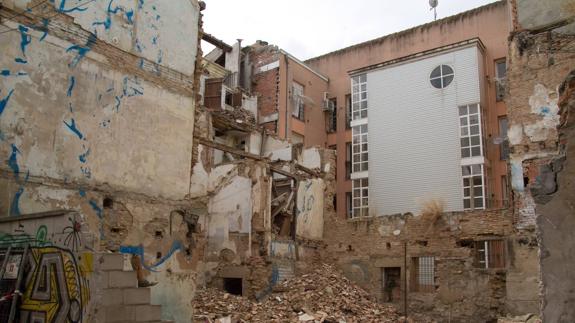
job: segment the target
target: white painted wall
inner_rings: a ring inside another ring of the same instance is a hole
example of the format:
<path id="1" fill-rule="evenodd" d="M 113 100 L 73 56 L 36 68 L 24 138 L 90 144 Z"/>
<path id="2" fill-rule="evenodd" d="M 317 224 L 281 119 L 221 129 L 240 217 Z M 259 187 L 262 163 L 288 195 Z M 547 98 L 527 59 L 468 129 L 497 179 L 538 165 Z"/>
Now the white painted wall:
<path id="1" fill-rule="evenodd" d="M 381 215 L 408 212 L 419 213 L 422 202 L 434 198 L 444 200 L 446 211 L 463 210 L 463 204 L 458 109 L 458 105 L 480 102 L 479 51 L 473 46 L 401 64 L 395 65 L 368 73 L 368 88 L 369 194 L 370 214 Z M 454 69 L 455 77 L 449 86 L 443 89 L 436 89 L 429 83 L 429 76 L 432 70 L 441 63 L 449 65 Z"/>

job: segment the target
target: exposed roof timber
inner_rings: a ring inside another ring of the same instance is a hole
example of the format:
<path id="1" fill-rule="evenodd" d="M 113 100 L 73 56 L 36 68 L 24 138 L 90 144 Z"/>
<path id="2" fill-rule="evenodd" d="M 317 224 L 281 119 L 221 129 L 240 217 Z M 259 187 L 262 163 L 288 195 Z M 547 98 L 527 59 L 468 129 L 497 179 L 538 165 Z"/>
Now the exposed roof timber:
<path id="1" fill-rule="evenodd" d="M 484 54 L 486 48 L 479 38 L 473 38 L 467 40 L 443 46 L 424 51 L 409 55 L 390 60 L 349 71 L 347 73 L 351 76 L 370 71 L 387 67 L 393 65 L 421 59 L 436 55 L 442 54 L 448 51 L 474 45 L 478 47 Z"/>
<path id="2" fill-rule="evenodd" d="M 232 47 L 221 40 L 210 34 L 203 32 L 202 35 L 202 40 L 203 40 L 227 52 L 231 52 L 232 51 Z"/>

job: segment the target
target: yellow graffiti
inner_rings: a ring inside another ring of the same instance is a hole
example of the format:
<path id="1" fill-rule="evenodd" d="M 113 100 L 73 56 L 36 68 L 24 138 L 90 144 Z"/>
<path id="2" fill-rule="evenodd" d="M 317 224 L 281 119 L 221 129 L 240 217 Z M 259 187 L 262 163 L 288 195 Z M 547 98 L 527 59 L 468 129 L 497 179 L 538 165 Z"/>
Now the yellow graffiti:
<path id="1" fill-rule="evenodd" d="M 78 262 L 74 255 L 68 250 L 55 247 L 39 247 L 30 249 L 30 261 L 32 268 L 26 279 L 26 284 L 21 307 L 21 312 L 25 321 L 33 321 L 62 323 L 73 322 L 82 322 L 83 313 L 90 296 L 88 274 L 92 269 L 93 259 L 91 255 Z"/>

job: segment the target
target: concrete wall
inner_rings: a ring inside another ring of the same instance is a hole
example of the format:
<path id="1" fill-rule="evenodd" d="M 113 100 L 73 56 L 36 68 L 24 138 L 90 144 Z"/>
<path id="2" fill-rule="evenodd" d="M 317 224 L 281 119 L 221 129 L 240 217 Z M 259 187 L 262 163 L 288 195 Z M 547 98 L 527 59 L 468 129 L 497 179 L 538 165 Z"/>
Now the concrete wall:
<path id="1" fill-rule="evenodd" d="M 191 185 L 195 99 L 195 69 L 198 46 L 200 5 L 196 1 L 178 0 L 168 6 L 148 1 L 95 1 L 84 3 L 56 0 L 39 4 L 28 1 L 4 1 L 2 9 L 2 24 L 6 31 L 0 38 L 0 161 L 0 215 L 16 219 L 24 214 L 64 209 L 76 211 L 92 238 L 94 251 L 107 250 L 139 255 L 148 278 L 159 283 L 152 291 L 152 301 L 165 306 L 164 318 L 182 322 L 189 321 L 194 286 L 193 271 L 198 267 L 200 236 L 189 222 L 192 203 L 187 199 Z M 102 288 L 95 283 L 89 286 L 96 292 Z M 180 283 L 184 280 L 191 282 L 186 287 Z M 113 203 L 104 205 L 104 199 Z M 86 315 L 83 321 L 92 321 Z"/>
<path id="2" fill-rule="evenodd" d="M 516 8 L 518 29 L 532 29 L 540 27 L 565 19 L 572 17 L 575 13 L 575 5 L 572 1 L 568 0 L 539 1 L 535 0 L 512 0 L 515 4 Z M 560 32 L 571 33 L 575 32 L 575 25 L 573 22 L 569 25 L 556 30 Z"/>
<path id="3" fill-rule="evenodd" d="M 514 34 L 509 47 L 510 56 L 509 75 L 509 94 L 508 98 L 510 123 L 509 138 L 512 146 L 511 163 L 512 182 L 514 191 L 518 226 L 531 230 L 536 229 L 539 237 L 541 281 L 540 291 L 542 300 L 540 308 L 544 322 L 571 322 L 575 317 L 575 300 L 570 270 L 575 260 L 573 249 L 573 232 L 575 225 L 572 207 L 574 199 L 573 172 L 573 114 L 573 68 L 575 61 L 569 51 L 575 43 L 567 29 L 561 29 L 536 32 L 521 32 Z M 523 23 L 537 25 L 551 22 L 564 16 L 565 1 L 540 2 L 534 7 L 518 7 L 518 14 Z M 535 7 L 543 10 L 535 15 Z"/>
<path id="4" fill-rule="evenodd" d="M 323 238 L 324 212 L 324 195 L 325 185 L 323 179 L 308 179 L 310 180 L 301 181 L 297 191 L 297 210 L 296 235 L 306 239 L 319 240 Z"/>
<path id="5" fill-rule="evenodd" d="M 538 271 L 529 271 L 524 268 L 536 268 L 538 249 L 533 241 L 514 234 L 511 212 L 506 210 L 494 210 L 438 214 L 434 217 L 416 216 L 401 214 L 357 220 L 345 220 L 333 215 L 325 218 L 324 235 L 327 247 L 323 255 L 342 269 L 346 276 L 368 291 L 381 302 L 387 300 L 383 284 L 382 275 L 385 267 L 399 267 L 401 271 L 400 292 L 394 304 L 403 309 L 403 294 L 406 290 L 409 317 L 417 318 L 419 314 L 424 314 L 440 322 L 485 322 L 507 314 L 522 314 L 526 311 L 536 311 L 538 302 L 537 293 Z M 472 242 L 493 238 L 505 240 L 506 246 L 506 264 L 503 269 L 480 269 L 474 264 L 475 250 Z M 413 270 L 412 257 L 434 256 L 434 286 L 427 292 L 414 290 L 411 280 Z M 508 294 L 508 284 L 512 284 L 514 291 Z"/>

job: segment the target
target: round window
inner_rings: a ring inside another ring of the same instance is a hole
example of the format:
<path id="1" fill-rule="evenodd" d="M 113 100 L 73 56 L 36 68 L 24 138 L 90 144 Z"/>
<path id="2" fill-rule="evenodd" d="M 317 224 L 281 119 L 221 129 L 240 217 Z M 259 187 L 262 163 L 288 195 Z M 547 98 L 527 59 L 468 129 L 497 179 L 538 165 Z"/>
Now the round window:
<path id="1" fill-rule="evenodd" d="M 454 77 L 454 73 L 452 68 L 447 65 L 441 65 L 432 70 L 430 76 L 430 81 L 432 85 L 436 88 L 444 88 L 448 86 L 452 81 Z"/>

